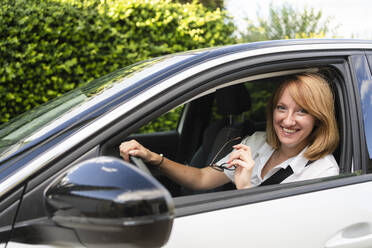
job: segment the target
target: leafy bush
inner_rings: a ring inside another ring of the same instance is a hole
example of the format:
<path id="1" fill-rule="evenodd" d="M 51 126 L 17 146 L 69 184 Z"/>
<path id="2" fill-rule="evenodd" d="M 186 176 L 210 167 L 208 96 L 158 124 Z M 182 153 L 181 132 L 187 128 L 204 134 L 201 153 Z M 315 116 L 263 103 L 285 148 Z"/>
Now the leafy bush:
<path id="1" fill-rule="evenodd" d="M 161 132 L 172 131 L 177 129 L 182 112 L 184 106 L 180 106 L 176 108 L 175 108 L 168 112 L 162 115 L 156 119 L 148 123 L 140 128 L 137 133 L 142 133 L 142 134 L 146 133 Z"/>
<path id="2" fill-rule="evenodd" d="M 232 36 L 235 28 L 230 19 L 225 13 L 219 10 L 211 11 L 196 3 L 183 5 L 165 0 L 134 0 L 130 1 L 110 0 L 103 1 L 97 0 L 2 0 L 0 5 L 0 95 L 2 100 L 0 104 L 0 122 L 5 122 L 21 113 L 91 80 L 102 76 L 117 69 L 142 60 L 171 53 L 200 48 L 234 43 Z"/>
<path id="3" fill-rule="evenodd" d="M 323 21 L 322 11 L 317 11 L 313 8 L 309 9 L 305 7 L 303 10 L 294 8 L 290 4 L 286 3 L 276 8 L 271 2 L 268 17 L 263 18 L 257 15 L 258 20 L 257 24 L 248 19 L 246 19 L 248 25 L 245 33 L 241 33 L 241 42 L 250 42 L 268 40 L 291 39 L 314 38 L 324 38 L 329 31 L 329 26 L 331 19 L 327 18 Z"/>

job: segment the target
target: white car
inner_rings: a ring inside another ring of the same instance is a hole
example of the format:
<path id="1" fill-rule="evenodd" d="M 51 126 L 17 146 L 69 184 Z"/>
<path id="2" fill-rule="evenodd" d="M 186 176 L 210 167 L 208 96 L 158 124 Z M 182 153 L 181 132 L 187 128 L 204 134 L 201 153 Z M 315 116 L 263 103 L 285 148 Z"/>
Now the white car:
<path id="1" fill-rule="evenodd" d="M 188 52 L 153 59 L 119 70 L 25 114 L 2 126 L 0 132 L 0 247 L 57 247 L 61 246 L 114 247 L 190 247 L 321 248 L 372 247 L 372 151 L 372 42 L 357 40 L 287 40 L 236 45 Z M 194 166 L 206 166 L 228 137 L 219 136 L 222 129 L 234 130 L 234 135 L 248 135 L 255 131 L 265 131 L 265 104 L 276 85 L 276 79 L 288 75 L 308 71 L 320 73 L 326 77 L 334 92 L 337 118 L 340 132 L 340 143 L 334 155 L 340 167 L 340 176 L 238 190 L 231 184 L 210 191 L 195 192 L 178 185 L 138 159 L 129 164 L 119 157 L 119 143 L 134 138 L 152 150 L 176 161 Z"/>

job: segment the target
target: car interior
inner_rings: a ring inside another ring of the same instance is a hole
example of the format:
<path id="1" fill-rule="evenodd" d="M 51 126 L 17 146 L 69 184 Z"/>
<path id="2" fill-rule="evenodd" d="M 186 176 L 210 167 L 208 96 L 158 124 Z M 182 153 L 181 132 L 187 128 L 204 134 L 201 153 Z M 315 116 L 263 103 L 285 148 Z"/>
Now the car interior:
<path id="1" fill-rule="evenodd" d="M 204 167 L 213 161 L 217 161 L 230 152 L 232 144 L 224 147 L 224 144 L 234 138 L 250 135 L 257 131 L 265 131 L 266 125 L 265 111 L 267 102 L 283 76 L 300 72 L 315 71 L 323 75 L 330 84 L 335 96 L 336 117 L 338 121 L 340 134 L 340 144 L 344 140 L 344 128 L 345 114 L 340 107 L 342 103 L 342 93 L 340 80 L 337 72 L 333 67 L 320 67 L 280 71 L 252 76 L 225 83 L 196 96 L 183 104 L 175 106 L 182 109 L 178 115 L 177 126 L 157 130 L 153 128 L 150 132 L 146 132 L 146 125 L 154 127 L 154 123 L 162 121 L 161 117 L 147 124 L 136 132 L 127 137 L 117 135 L 100 146 L 100 155 L 119 157 L 119 146 L 121 142 L 135 138 L 140 143 L 154 152 L 161 153 L 168 158 L 181 163 L 200 168 Z M 234 190 L 235 186 L 231 183 L 208 191 L 194 191 L 183 187 L 173 182 L 152 166 L 148 166 L 152 175 L 167 188 L 173 197 L 192 195 L 196 194 L 230 190 Z M 342 148 L 340 145 L 334 153 L 335 159 L 339 162 Z M 338 164 L 342 173 L 351 170 L 342 164 Z"/>

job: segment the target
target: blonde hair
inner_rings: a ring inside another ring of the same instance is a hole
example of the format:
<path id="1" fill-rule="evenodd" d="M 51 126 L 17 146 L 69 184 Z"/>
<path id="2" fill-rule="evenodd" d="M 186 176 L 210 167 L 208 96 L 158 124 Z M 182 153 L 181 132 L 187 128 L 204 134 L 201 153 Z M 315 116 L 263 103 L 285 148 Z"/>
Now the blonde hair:
<path id="1" fill-rule="evenodd" d="M 267 107 L 267 125 L 266 129 L 267 133 L 267 143 L 277 150 L 280 146 L 280 142 L 273 127 L 273 112 L 285 88 L 288 89 L 291 96 L 298 105 L 305 110 L 316 119 L 315 125 L 313 130 L 309 137 L 309 146 L 304 155 L 308 160 L 316 160 L 334 152 L 338 145 L 339 139 L 339 133 L 334 108 L 334 98 L 329 85 L 323 77 L 315 73 L 306 73 L 292 76 L 285 78 L 274 93 Z"/>

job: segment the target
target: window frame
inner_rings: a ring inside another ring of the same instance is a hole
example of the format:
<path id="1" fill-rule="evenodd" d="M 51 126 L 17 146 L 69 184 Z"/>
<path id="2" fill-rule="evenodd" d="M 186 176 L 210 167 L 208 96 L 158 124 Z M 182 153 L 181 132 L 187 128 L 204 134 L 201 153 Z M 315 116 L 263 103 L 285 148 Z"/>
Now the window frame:
<path id="1" fill-rule="evenodd" d="M 366 53 L 366 57 L 368 65 L 370 78 L 372 78 L 372 51 L 367 51 Z M 367 135 L 366 137 L 366 149 L 369 154 L 369 162 L 367 166 L 367 173 L 368 171 L 372 172 L 372 153 L 371 149 L 372 148 L 368 149 L 367 140 Z M 363 124 L 365 125 L 364 121 Z"/>
<path id="2" fill-rule="evenodd" d="M 364 60 L 367 64 L 367 57 L 363 54 L 356 54 L 348 57 L 350 68 L 352 68 L 350 76 L 353 85 L 352 94 L 351 94 L 355 103 L 354 105 L 350 106 L 352 115 L 351 118 L 353 123 L 352 127 L 354 143 L 358 145 L 353 150 L 354 162 L 355 170 L 359 170 L 360 172 L 364 174 L 368 172 L 369 158 L 366 140 L 364 122 L 363 117 L 363 113 L 360 99 L 361 97 L 359 91 L 359 79 L 356 72 L 357 60 Z M 371 76 L 370 70 L 365 73 L 367 73 Z"/>

